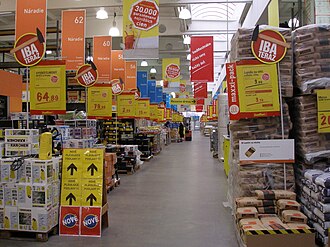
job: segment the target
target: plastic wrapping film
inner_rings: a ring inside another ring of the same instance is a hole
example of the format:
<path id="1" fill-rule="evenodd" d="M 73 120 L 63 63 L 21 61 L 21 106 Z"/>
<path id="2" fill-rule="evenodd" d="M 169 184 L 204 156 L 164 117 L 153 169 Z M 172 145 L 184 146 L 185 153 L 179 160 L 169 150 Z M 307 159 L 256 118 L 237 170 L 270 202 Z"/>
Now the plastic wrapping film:
<path id="1" fill-rule="evenodd" d="M 316 95 L 306 95 L 304 96 L 296 97 L 292 100 L 290 104 L 290 108 L 291 118 L 294 124 L 292 135 L 294 137 L 296 146 L 296 153 L 298 157 L 308 164 L 312 164 L 319 160 L 326 158 L 330 158 L 330 133 L 318 133 L 317 101 Z"/>
<path id="2" fill-rule="evenodd" d="M 251 47 L 252 34 L 254 29 L 239 28 L 235 35 L 233 37 L 231 42 L 231 46 L 230 61 L 233 62 L 238 61 L 244 59 L 255 59 L 252 52 Z M 293 97 L 293 86 L 292 82 L 293 78 L 292 66 L 293 62 L 293 53 L 291 48 L 289 48 L 284 58 L 279 64 L 279 80 L 281 84 L 282 92 L 282 97 Z M 292 43 L 291 29 L 279 28 L 265 25 L 261 25 L 259 30 L 271 29 L 280 32 L 285 38 L 287 43 Z"/>
<path id="3" fill-rule="evenodd" d="M 230 169 L 228 180 L 229 184 L 228 195 L 228 200 L 233 209 L 235 205 L 235 199 L 238 197 L 253 195 L 254 190 L 277 189 L 284 189 L 286 184 L 288 190 L 294 190 L 295 186 L 293 164 L 285 164 L 270 163 L 260 164 L 240 165 L 239 160 L 239 141 L 244 140 L 282 139 L 281 117 L 267 117 L 267 118 L 243 119 L 236 121 L 232 121 L 230 124 L 231 148 L 231 154 L 229 159 Z M 284 138 L 288 138 L 292 124 L 289 115 L 288 106 L 285 102 L 283 106 L 284 132 Z M 285 179 L 285 170 L 286 172 L 286 182 Z"/>
<path id="4" fill-rule="evenodd" d="M 301 204 L 302 210 L 308 218 L 308 222 L 311 227 L 315 228 L 316 232 L 317 239 L 321 244 L 326 245 L 328 242 L 328 230 L 330 227 L 330 174 L 329 170 L 330 164 L 330 160 L 325 159 L 317 162 L 312 165 L 301 162 L 298 162 L 295 166 L 296 188 L 298 200 Z"/>
<path id="5" fill-rule="evenodd" d="M 325 25 L 309 25 L 297 29 L 293 32 L 295 63 L 295 74 L 294 87 L 298 89 L 300 93 L 307 94 L 312 93 L 314 89 L 330 88 L 330 24 Z"/>

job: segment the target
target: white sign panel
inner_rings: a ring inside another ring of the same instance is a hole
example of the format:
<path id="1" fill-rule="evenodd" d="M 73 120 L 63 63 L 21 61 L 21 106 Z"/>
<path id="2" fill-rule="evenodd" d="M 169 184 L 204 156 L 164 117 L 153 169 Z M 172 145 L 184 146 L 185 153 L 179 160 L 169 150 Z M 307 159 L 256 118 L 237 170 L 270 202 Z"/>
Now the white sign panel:
<path id="1" fill-rule="evenodd" d="M 242 165 L 246 164 L 261 163 L 295 163 L 294 146 L 294 139 L 289 139 L 287 140 L 241 140 L 239 143 L 239 150 L 240 164 Z"/>

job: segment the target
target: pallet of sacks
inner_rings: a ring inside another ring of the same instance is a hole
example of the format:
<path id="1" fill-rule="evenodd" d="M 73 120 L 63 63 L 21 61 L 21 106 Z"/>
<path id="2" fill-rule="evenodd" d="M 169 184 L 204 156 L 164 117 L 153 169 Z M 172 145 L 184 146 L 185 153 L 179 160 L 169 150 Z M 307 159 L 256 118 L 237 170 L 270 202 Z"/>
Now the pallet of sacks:
<path id="1" fill-rule="evenodd" d="M 239 161 L 239 140 L 255 140 L 278 139 L 282 139 L 282 134 L 281 121 L 280 117 L 266 117 L 268 118 L 244 119 L 236 121 L 231 121 L 229 128 L 230 129 L 231 143 L 230 171 L 229 176 L 229 181 L 228 200 L 233 209 L 235 206 L 235 198 L 245 196 L 251 196 L 254 192 L 254 190 L 277 189 L 285 189 L 294 191 L 295 185 L 294 170 L 292 164 L 281 164 L 275 163 L 255 164 L 241 165 Z M 289 136 L 289 132 L 292 126 L 289 115 L 288 107 L 285 103 L 283 106 L 284 124 L 284 137 L 286 140 Z"/>
<path id="2" fill-rule="evenodd" d="M 295 30 L 293 34 L 295 65 L 295 75 L 294 86 L 297 91 L 302 94 L 310 94 L 316 89 L 330 88 L 330 24 L 324 25 L 312 25 L 304 26 Z"/>
<path id="3" fill-rule="evenodd" d="M 282 190 L 256 190 L 253 197 L 241 197 L 236 199 L 236 204 L 235 217 L 237 229 L 238 241 L 241 246 L 253 247 L 256 246 L 307 246 L 314 246 L 315 237 L 314 230 L 307 225 L 307 218 L 301 211 L 300 213 L 301 206 L 296 200 L 296 195 L 294 192 Z"/>
<path id="4" fill-rule="evenodd" d="M 251 45 L 252 36 L 254 29 L 252 28 L 239 28 L 237 32 L 234 35 L 231 42 L 231 54 L 230 58 L 231 62 L 238 61 L 244 59 L 255 59 L 255 58 L 252 52 Z M 292 97 L 293 93 L 292 75 L 293 52 L 291 47 L 287 49 L 287 53 L 283 59 L 279 64 L 279 80 L 281 84 L 282 97 Z M 263 25 L 260 27 L 260 31 L 267 29 L 274 30 L 279 32 L 285 37 L 287 44 L 292 42 L 291 30 L 289 29 L 275 27 Z"/>
<path id="5" fill-rule="evenodd" d="M 303 172 L 303 176 L 301 180 L 302 189 L 300 197 L 303 212 L 307 215 L 309 220 L 309 224 L 314 227 L 316 231 L 316 235 L 318 242 L 324 245 L 328 244 L 328 230 L 330 227 L 330 173 L 329 168 L 323 170 L 319 169 L 307 169 Z M 327 162 L 327 167 L 329 167 L 329 163 Z"/>

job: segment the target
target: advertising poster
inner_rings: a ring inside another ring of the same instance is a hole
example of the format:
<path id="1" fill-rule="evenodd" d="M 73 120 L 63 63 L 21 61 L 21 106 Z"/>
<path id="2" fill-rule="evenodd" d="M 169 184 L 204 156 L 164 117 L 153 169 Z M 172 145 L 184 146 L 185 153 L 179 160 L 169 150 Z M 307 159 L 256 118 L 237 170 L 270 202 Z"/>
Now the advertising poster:
<path id="1" fill-rule="evenodd" d="M 152 81 L 148 81 L 148 98 L 150 98 L 150 103 L 156 103 L 156 81 L 150 80 Z"/>
<path id="2" fill-rule="evenodd" d="M 47 0 L 28 0 L 30 1 L 22 0 L 16 0 L 16 15 L 15 36 L 16 36 L 15 40 L 19 39 L 23 35 L 30 33 L 36 33 L 36 29 L 39 29 L 43 37 L 46 37 L 47 12 Z"/>
<path id="3" fill-rule="evenodd" d="M 112 41 L 112 37 L 110 36 L 94 36 L 93 41 L 93 61 L 97 68 L 98 72 L 98 82 L 104 83 L 105 82 L 110 82 L 111 80 L 111 59 Z"/>
<path id="4" fill-rule="evenodd" d="M 96 86 L 88 88 L 88 96 L 87 113 L 88 119 L 111 119 L 112 117 L 112 88 L 108 85 L 96 85 Z"/>
<path id="5" fill-rule="evenodd" d="M 195 109 L 196 107 L 196 112 L 203 112 L 204 108 L 204 99 L 197 99 L 196 102 L 196 106 Z"/>
<path id="6" fill-rule="evenodd" d="M 275 64 L 270 65 L 266 64 L 262 64 L 258 61 L 254 60 L 247 60 L 239 64 L 233 63 L 226 63 L 228 90 L 228 96 L 230 120 L 237 120 L 243 118 L 252 118 L 274 116 L 280 116 L 280 110 L 278 86 L 278 78 L 277 69 Z"/>
<path id="7" fill-rule="evenodd" d="M 199 36 L 197 37 L 191 37 L 191 49 L 190 47 L 191 53 L 191 81 L 212 82 L 214 81 L 214 59 L 213 55 L 214 53 L 213 40 L 213 36 Z"/>
<path id="8" fill-rule="evenodd" d="M 126 61 L 125 64 L 125 90 L 129 90 L 128 91 L 133 89 L 137 89 L 137 62 L 135 61 Z"/>
<path id="9" fill-rule="evenodd" d="M 62 59 L 66 61 L 66 70 L 76 70 L 85 63 L 85 37 L 86 15 L 86 10 L 63 10 L 62 13 L 62 37 L 61 41 L 62 53 Z"/>
<path id="10" fill-rule="evenodd" d="M 163 88 L 161 86 L 157 86 L 156 89 L 156 103 L 160 103 L 163 102 Z"/>
<path id="11" fill-rule="evenodd" d="M 66 114 L 66 72 L 65 61 L 42 61 L 36 66 L 31 67 L 30 74 L 30 96 L 31 94 L 30 103 L 30 111 L 32 115 L 45 115 Z"/>
<path id="12" fill-rule="evenodd" d="M 321 133 L 330 133 L 330 89 L 325 89 L 321 90 L 317 90 L 317 100 L 318 118 L 318 132 Z"/>
<path id="13" fill-rule="evenodd" d="M 162 61 L 162 75 L 164 83 L 164 86 L 167 85 L 170 87 L 171 82 L 180 82 L 180 77 L 181 73 L 180 68 L 180 58 L 163 58 Z"/>
<path id="14" fill-rule="evenodd" d="M 159 49 L 159 0 L 123 0 L 123 29 L 124 59 L 157 59 L 159 56 L 158 48 Z"/>

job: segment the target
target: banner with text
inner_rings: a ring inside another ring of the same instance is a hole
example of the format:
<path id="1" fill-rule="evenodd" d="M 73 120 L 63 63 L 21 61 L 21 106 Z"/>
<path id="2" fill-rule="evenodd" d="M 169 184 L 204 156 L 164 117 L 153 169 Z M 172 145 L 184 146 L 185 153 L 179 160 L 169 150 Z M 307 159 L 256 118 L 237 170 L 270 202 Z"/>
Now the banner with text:
<path id="1" fill-rule="evenodd" d="M 19 39 L 23 35 L 29 33 L 36 33 L 37 27 L 45 38 L 46 36 L 47 14 L 47 0 L 28 0 L 30 1 L 22 0 L 16 0 L 16 15 L 15 36 L 16 36 L 15 40 Z"/>
<path id="2" fill-rule="evenodd" d="M 62 13 L 62 40 L 61 38 L 62 44 L 61 43 L 62 51 L 62 59 L 66 61 L 66 70 L 76 70 L 85 63 L 85 37 L 86 15 L 86 10 L 63 10 Z"/>
<path id="3" fill-rule="evenodd" d="M 30 113 L 33 115 L 45 115 L 66 114 L 66 70 L 65 61 L 42 61 L 36 66 L 31 67 L 30 74 Z"/>
<path id="4" fill-rule="evenodd" d="M 121 50 L 112 50 L 111 55 L 111 74 L 112 80 L 120 79 L 118 80 L 124 81 L 125 79 L 125 61 L 123 58 L 123 51 Z M 126 88 L 125 89 L 126 91 Z"/>
<path id="5" fill-rule="evenodd" d="M 87 115 L 89 119 L 111 119 L 112 117 L 112 89 L 110 85 L 96 85 L 88 88 L 87 101 L 88 99 L 87 111 Z"/>
<path id="6" fill-rule="evenodd" d="M 168 85 L 172 82 L 180 82 L 180 77 L 181 73 L 180 68 L 180 58 L 163 58 L 162 61 L 162 77 L 164 81 L 164 85 Z"/>
<path id="7" fill-rule="evenodd" d="M 148 81 L 148 96 L 150 99 L 150 103 L 156 103 L 156 81 L 152 80 Z"/>
<path id="8" fill-rule="evenodd" d="M 147 98 L 148 96 L 148 73 L 144 71 L 138 71 L 137 74 L 137 86 L 141 94 L 141 98 Z"/>
<path id="9" fill-rule="evenodd" d="M 125 64 L 125 90 L 137 89 L 137 62 L 135 61 L 126 61 Z"/>
<path id="10" fill-rule="evenodd" d="M 199 99 L 204 99 L 208 97 L 207 92 L 207 82 L 194 82 L 194 98 Z"/>
<path id="11" fill-rule="evenodd" d="M 159 56 L 158 50 L 159 46 L 159 0 L 123 0 L 123 33 L 124 55 L 124 59 L 157 59 Z"/>
<path id="12" fill-rule="evenodd" d="M 158 104 L 151 103 L 150 106 L 150 120 L 155 121 L 157 121 L 158 115 Z"/>
<path id="13" fill-rule="evenodd" d="M 136 118 L 147 119 L 151 118 L 150 117 L 150 100 L 148 99 L 140 99 L 136 101 Z"/>
<path id="14" fill-rule="evenodd" d="M 214 82 L 214 59 L 213 54 L 214 50 L 213 45 L 213 36 L 200 36 L 196 37 L 191 37 L 191 49 L 190 47 L 191 53 L 191 81 Z"/>
<path id="15" fill-rule="evenodd" d="M 163 102 L 163 88 L 161 86 L 157 86 L 156 89 L 156 103 L 160 103 Z"/>
<path id="16" fill-rule="evenodd" d="M 203 112 L 204 108 L 204 99 L 198 99 L 196 102 L 196 112 Z"/>
<path id="17" fill-rule="evenodd" d="M 112 37 L 110 36 L 94 36 L 93 41 L 93 61 L 97 68 L 98 72 L 98 82 L 104 83 L 105 82 L 110 82 L 111 80 L 111 59 L 112 41 Z"/>

